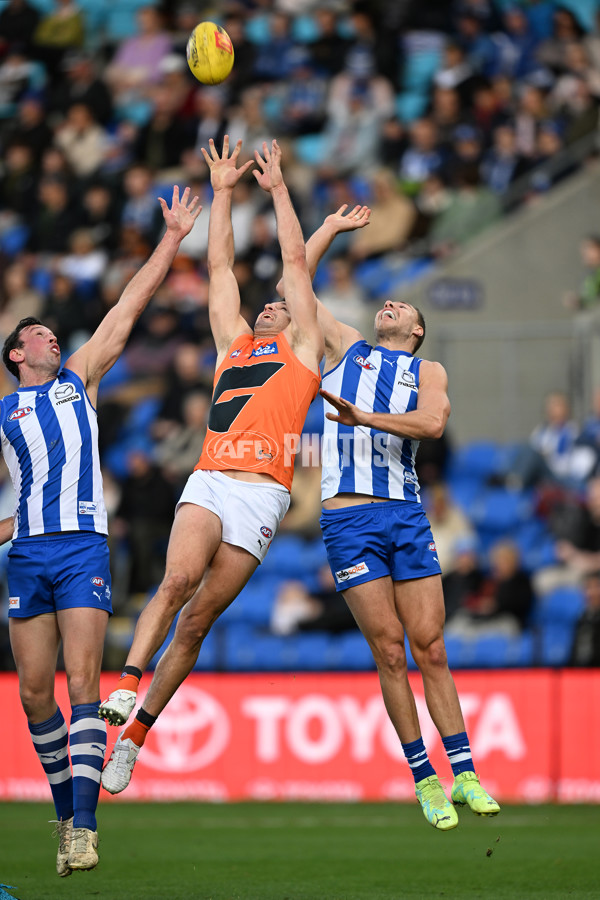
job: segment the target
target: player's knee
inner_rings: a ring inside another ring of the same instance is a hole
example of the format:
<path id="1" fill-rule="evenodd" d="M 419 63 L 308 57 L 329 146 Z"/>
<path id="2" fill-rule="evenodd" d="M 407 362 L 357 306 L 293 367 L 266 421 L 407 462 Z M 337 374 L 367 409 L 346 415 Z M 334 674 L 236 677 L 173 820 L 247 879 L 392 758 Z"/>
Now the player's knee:
<path id="1" fill-rule="evenodd" d="M 98 677 L 95 671 L 89 671 L 83 670 L 67 672 L 67 683 L 70 702 L 74 705 L 93 702 L 98 693 Z"/>
<path id="2" fill-rule="evenodd" d="M 394 674 L 399 674 L 407 669 L 407 659 L 403 640 L 386 640 L 385 639 L 377 642 L 373 647 L 373 653 L 378 669 Z"/>
<path id="3" fill-rule="evenodd" d="M 160 592 L 163 602 L 170 606 L 180 609 L 193 595 L 197 587 L 197 583 L 193 582 L 187 574 L 183 572 L 168 572 L 161 583 Z"/>
<path id="4" fill-rule="evenodd" d="M 447 667 L 447 657 L 443 637 L 440 636 L 421 646 L 415 644 L 412 648 L 413 656 L 417 665 L 420 669 L 425 668 L 433 669 Z"/>
<path id="5" fill-rule="evenodd" d="M 37 687 L 33 685 L 20 685 L 20 698 L 23 709 L 28 720 L 37 722 L 49 718 L 52 713 L 48 712 L 54 705 L 53 689 L 49 691 L 47 687 Z"/>

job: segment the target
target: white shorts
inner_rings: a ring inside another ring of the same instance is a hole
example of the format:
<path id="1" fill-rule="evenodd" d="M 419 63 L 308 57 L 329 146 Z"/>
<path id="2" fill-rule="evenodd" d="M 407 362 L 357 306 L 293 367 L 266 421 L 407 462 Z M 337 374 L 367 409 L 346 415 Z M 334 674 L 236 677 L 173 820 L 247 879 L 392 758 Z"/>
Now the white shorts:
<path id="1" fill-rule="evenodd" d="M 213 511 L 222 521 L 222 541 L 245 549 L 262 563 L 268 549 L 290 504 L 290 494 L 284 486 L 274 483 L 246 482 L 231 478 L 216 470 L 198 470 L 191 473 L 175 510 L 185 503 L 191 503 Z"/>

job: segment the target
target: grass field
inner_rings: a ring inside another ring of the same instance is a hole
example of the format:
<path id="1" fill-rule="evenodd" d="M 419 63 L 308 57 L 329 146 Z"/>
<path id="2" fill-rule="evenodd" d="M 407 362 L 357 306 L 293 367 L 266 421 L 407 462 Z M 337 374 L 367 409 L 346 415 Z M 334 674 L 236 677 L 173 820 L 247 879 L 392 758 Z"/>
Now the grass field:
<path id="1" fill-rule="evenodd" d="M 10 893 L 21 900 L 39 900 L 99 898 L 106 900 L 352 900 L 389 900 L 399 898 L 442 898 L 446 900 L 492 897 L 501 900 L 528 898 L 581 900 L 600 897 L 600 807 L 506 807 L 498 818 L 483 820 L 463 811 L 458 829 L 443 835 L 427 825 L 417 805 L 347 804 L 103 804 L 99 809 L 100 863 L 96 870 L 59 879 L 54 870 L 56 845 L 47 822 L 54 813 L 49 805 L 0 803 L 0 883 L 16 886 Z"/>

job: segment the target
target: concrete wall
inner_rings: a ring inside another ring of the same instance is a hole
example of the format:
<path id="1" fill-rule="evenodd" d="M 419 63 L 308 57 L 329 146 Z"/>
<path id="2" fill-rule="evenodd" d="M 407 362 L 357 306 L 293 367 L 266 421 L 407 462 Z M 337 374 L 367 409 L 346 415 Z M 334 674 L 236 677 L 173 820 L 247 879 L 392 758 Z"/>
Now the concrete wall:
<path id="1" fill-rule="evenodd" d="M 583 416 L 589 407 L 592 384 L 600 385 L 600 324 L 597 318 L 582 319 L 566 309 L 562 301 L 565 291 L 577 288 L 585 274 L 579 255 L 579 243 L 584 234 L 600 232 L 600 164 L 594 161 L 585 170 L 492 227 L 414 288 L 395 295 L 418 305 L 426 316 L 427 334 L 422 355 L 441 361 L 447 367 L 453 408 L 449 429 L 456 443 L 481 438 L 511 441 L 525 439 L 540 419 L 546 393 L 551 390 L 569 391 L 577 417 Z M 480 306 L 472 309 L 441 309 L 431 300 L 449 278 L 450 289 L 458 278 L 466 280 L 463 302 L 476 302 L 479 291 Z"/>

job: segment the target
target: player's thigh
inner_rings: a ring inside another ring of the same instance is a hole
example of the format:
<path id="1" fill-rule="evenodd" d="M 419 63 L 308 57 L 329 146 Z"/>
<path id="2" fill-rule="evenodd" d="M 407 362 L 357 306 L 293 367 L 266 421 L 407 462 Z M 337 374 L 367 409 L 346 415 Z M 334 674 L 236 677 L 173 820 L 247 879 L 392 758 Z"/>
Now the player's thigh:
<path id="1" fill-rule="evenodd" d="M 438 574 L 426 577 L 394 582 L 395 603 L 398 616 L 403 624 L 412 647 L 427 647 L 435 640 L 442 637 L 445 618 L 445 610 L 441 578 Z"/>
<path id="2" fill-rule="evenodd" d="M 25 618 L 9 617 L 9 633 L 12 651 L 22 691 L 26 690 L 37 693 L 46 691 L 53 694 L 58 651 L 60 643 L 60 634 L 56 614 L 51 613 Z"/>
<path id="3" fill-rule="evenodd" d="M 386 576 L 354 586 L 343 591 L 344 598 L 361 631 L 371 645 L 379 643 L 383 640 L 393 641 L 403 639 L 403 628 L 398 616 L 395 603 L 394 585 L 390 577 Z"/>
<path id="4" fill-rule="evenodd" d="M 222 528 L 221 520 L 216 513 L 194 503 L 184 502 L 177 510 L 171 531 L 166 558 L 166 575 L 176 574 L 185 575 L 191 584 L 199 584 L 208 566 L 221 544 Z"/>
<path id="5" fill-rule="evenodd" d="M 205 634 L 219 615 L 232 603 L 255 571 L 259 561 L 255 556 L 243 548 L 222 542 L 214 556 L 198 590 L 182 611 L 176 630 L 176 636 L 184 631 L 200 636 Z"/>

